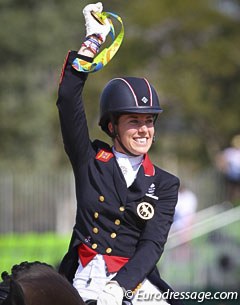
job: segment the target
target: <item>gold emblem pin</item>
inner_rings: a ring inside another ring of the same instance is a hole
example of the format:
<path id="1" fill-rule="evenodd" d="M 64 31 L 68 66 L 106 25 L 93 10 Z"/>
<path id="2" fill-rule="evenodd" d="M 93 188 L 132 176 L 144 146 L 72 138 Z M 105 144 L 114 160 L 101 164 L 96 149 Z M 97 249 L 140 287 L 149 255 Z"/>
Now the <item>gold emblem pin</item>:
<path id="1" fill-rule="evenodd" d="M 142 202 L 138 204 L 137 209 L 137 213 L 139 217 L 145 220 L 147 220 L 151 219 L 154 215 L 154 209 L 152 205 L 150 203 L 146 202 Z"/>

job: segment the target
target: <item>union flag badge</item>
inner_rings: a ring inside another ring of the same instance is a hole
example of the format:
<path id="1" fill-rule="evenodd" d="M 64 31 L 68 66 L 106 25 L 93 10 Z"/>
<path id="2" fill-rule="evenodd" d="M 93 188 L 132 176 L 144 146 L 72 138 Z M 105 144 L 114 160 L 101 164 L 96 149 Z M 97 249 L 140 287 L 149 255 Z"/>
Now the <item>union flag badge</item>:
<path id="1" fill-rule="evenodd" d="M 96 159 L 101 161 L 103 162 L 107 162 L 114 156 L 112 152 L 107 151 L 103 150 L 100 150 L 96 156 Z"/>

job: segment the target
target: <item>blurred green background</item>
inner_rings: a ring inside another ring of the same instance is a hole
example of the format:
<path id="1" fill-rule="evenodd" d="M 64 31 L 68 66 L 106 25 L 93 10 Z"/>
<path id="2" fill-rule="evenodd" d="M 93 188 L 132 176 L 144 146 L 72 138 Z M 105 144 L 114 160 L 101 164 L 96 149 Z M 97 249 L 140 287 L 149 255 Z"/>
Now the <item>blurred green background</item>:
<path id="1" fill-rule="evenodd" d="M 146 76 L 158 90 L 164 112 L 160 117 L 158 128 L 158 140 L 152 153 L 163 156 L 173 154 L 179 162 L 190 164 L 194 169 L 212 164 L 216 153 L 228 144 L 232 136 L 240 131 L 239 121 L 240 69 L 239 0 L 216 0 L 186 1 L 151 0 L 151 4 L 145 0 L 120 1 L 114 0 L 103 1 L 105 10 L 118 13 L 122 17 L 125 27 L 125 37 L 121 49 L 107 67 L 100 72 L 90 76 L 85 93 L 86 107 L 89 119 L 89 125 L 92 137 L 104 137 L 97 126 L 98 118 L 98 103 L 100 92 L 107 81 L 116 76 Z M 29 0 L 0 0 L 0 18 L 1 22 L 0 39 L 1 68 L 0 73 L 0 169 L 41 169 L 53 169 L 69 166 L 62 148 L 57 112 L 55 105 L 59 77 L 65 56 L 70 49 L 77 51 L 86 33 L 81 9 L 90 1 L 82 0 L 45 0 L 41 1 Z"/>
<path id="2" fill-rule="evenodd" d="M 70 239 L 70 235 L 66 236 L 58 235 L 52 232 L 40 234 L 35 233 L 15 234 L 6 234 L 0 237 L 0 255 L 1 259 L 0 268 L 0 272 L 5 271 L 10 272 L 13 265 L 25 261 L 32 261 L 30 262 L 38 261 L 47 262 L 53 266 L 57 268 L 61 259 L 67 250 L 69 241 Z"/>
<path id="3" fill-rule="evenodd" d="M 240 289 L 240 263 L 237 255 L 240 250 L 240 232 L 238 215 L 239 197 L 233 202 L 227 202 L 225 181 L 216 167 L 216 157 L 230 142 L 233 136 L 240 133 L 240 0 L 203 0 L 199 1 L 185 0 L 131 0 L 107 0 L 102 2 L 106 11 L 116 12 L 122 17 L 125 28 L 125 37 L 119 52 L 103 70 L 89 77 L 84 94 L 85 104 L 91 137 L 109 141 L 98 127 L 98 100 L 103 87 L 109 79 L 118 76 L 138 76 L 148 78 L 159 93 L 160 102 L 164 110 L 156 124 L 157 140 L 150 153 L 154 163 L 179 176 L 182 182 L 195 192 L 198 198 L 198 211 L 208 211 L 200 221 L 202 230 L 197 238 L 193 237 L 196 228 L 191 228 L 189 242 L 172 248 L 168 245 L 159 266 L 168 281 L 181 289 Z M 81 0 L 0 0 L 0 56 L 1 60 L 0 79 L 0 272 L 10 270 L 11 266 L 25 260 L 42 260 L 57 266 L 67 249 L 75 212 L 74 184 L 70 165 L 63 149 L 56 106 L 58 84 L 63 62 L 68 50 L 77 50 L 84 38 L 85 32 L 82 8 L 91 1 Z M 204 232 L 205 224 L 203 219 L 209 219 L 213 226 Z M 222 300 L 221 305 L 238 303 L 234 301 Z M 226 217 L 230 218 L 229 223 L 220 227 Z M 117 33 L 120 25 L 113 20 Z M 231 214 L 224 214 L 229 208 L 233 209 Z M 221 304 L 216 301 L 211 300 L 211 304 Z M 174 239 L 174 233 L 169 243 Z M 214 215 L 220 216 L 215 220 Z"/>

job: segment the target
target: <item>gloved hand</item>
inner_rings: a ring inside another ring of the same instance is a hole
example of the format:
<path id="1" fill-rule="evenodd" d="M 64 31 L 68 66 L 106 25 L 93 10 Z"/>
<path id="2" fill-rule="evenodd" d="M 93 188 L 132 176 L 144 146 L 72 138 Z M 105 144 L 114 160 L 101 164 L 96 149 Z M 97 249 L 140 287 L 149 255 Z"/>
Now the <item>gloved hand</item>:
<path id="1" fill-rule="evenodd" d="M 86 6 L 83 10 L 83 14 L 85 19 L 86 33 L 86 37 L 87 37 L 94 34 L 101 37 L 102 42 L 104 42 L 110 30 L 110 22 L 107 17 L 105 20 L 104 18 L 104 24 L 100 24 L 91 14 L 92 10 L 94 12 L 101 13 L 103 9 L 103 6 L 101 2 L 99 2 L 95 4 L 90 4 Z"/>
<path id="2" fill-rule="evenodd" d="M 124 292 L 123 290 L 116 281 L 110 281 L 110 282 L 106 284 L 104 289 L 103 290 L 100 294 L 97 301 L 97 305 L 122 305 L 122 303 Z"/>

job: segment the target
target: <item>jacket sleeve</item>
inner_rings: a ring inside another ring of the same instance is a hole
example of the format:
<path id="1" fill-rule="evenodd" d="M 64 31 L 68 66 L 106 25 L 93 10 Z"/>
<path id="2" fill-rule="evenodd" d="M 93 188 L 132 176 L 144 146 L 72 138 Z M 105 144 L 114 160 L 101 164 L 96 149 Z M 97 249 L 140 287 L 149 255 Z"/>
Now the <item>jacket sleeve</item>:
<path id="1" fill-rule="evenodd" d="M 65 151 L 68 155 L 72 165 L 80 164 L 86 161 L 89 156 L 90 142 L 86 118 L 82 97 L 83 88 L 88 75 L 87 73 L 78 72 L 72 68 L 72 61 L 77 57 L 81 57 L 74 51 L 68 53 L 67 57 L 64 64 L 59 85 L 57 105 L 59 112 L 60 121 Z"/>
<path id="2" fill-rule="evenodd" d="M 158 194 L 159 198 L 155 207 L 154 217 L 150 220 L 148 220 L 139 240 L 135 253 L 130 259 L 127 264 L 122 267 L 114 278 L 119 284 L 127 290 L 134 290 L 151 272 L 154 269 L 162 254 L 173 219 L 175 208 L 177 202 L 179 183 L 179 179 L 173 176 L 169 176 L 170 178 L 163 182 L 161 182 L 161 186 Z"/>

